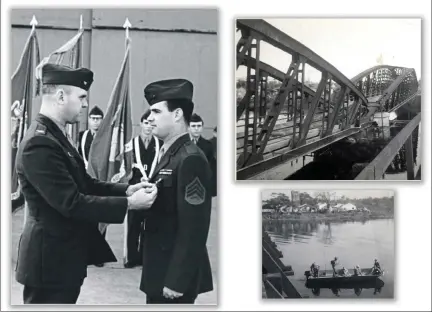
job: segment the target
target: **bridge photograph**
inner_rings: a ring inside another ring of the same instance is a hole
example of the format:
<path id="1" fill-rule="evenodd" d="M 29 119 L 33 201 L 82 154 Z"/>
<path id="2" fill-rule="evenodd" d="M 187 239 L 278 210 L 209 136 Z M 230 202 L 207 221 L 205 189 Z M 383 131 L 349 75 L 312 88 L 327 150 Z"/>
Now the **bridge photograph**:
<path id="1" fill-rule="evenodd" d="M 341 18 L 288 18 L 272 19 L 236 19 L 236 180 L 421 180 L 421 18 L 382 19 L 372 18 L 353 19 Z"/>
<path id="2" fill-rule="evenodd" d="M 262 298 L 267 299 L 288 299 L 293 298 L 328 299 L 389 299 L 394 298 L 395 264 L 394 192 L 390 190 L 265 190 L 261 192 L 262 206 Z"/>

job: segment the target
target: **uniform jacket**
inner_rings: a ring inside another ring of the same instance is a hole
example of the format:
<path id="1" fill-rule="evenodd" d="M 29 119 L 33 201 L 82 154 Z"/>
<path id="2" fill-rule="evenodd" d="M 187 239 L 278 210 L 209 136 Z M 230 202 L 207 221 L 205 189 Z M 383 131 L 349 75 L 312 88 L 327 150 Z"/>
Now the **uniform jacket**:
<path id="1" fill-rule="evenodd" d="M 205 154 L 190 140 L 189 134 L 185 134 L 175 141 L 164 154 L 156 168 L 154 175 L 150 178 L 150 182 L 154 183 L 158 181 L 158 196 L 149 211 L 150 213 L 146 221 L 145 232 L 142 276 L 140 289 L 150 296 L 162 295 L 162 290 L 164 286 L 181 293 L 193 296 L 213 290 L 212 275 L 206 245 L 210 223 L 211 207 L 210 181 L 211 173 Z"/>
<path id="2" fill-rule="evenodd" d="M 204 153 L 207 159 L 210 166 L 211 172 L 211 185 L 210 187 L 211 191 L 211 196 L 216 196 L 217 194 L 217 168 L 216 163 L 215 152 L 213 148 L 212 143 L 208 140 L 202 137 L 200 137 L 197 142 L 197 146 L 201 148 L 201 149 Z"/>
<path id="3" fill-rule="evenodd" d="M 19 148 L 17 155 L 17 170 L 22 192 L 28 205 L 28 217 L 19 241 L 16 278 L 19 283 L 35 287 L 65 287 L 81 285 L 86 275 L 87 265 L 105 262 L 114 262 L 116 259 L 108 244 L 98 230 L 97 222 L 112 223 L 123 223 L 127 208 L 127 200 L 124 193 L 129 185 L 107 183 L 91 178 L 86 172 L 83 161 L 77 151 L 69 142 L 55 123 L 47 117 L 39 114 L 28 130 Z"/>

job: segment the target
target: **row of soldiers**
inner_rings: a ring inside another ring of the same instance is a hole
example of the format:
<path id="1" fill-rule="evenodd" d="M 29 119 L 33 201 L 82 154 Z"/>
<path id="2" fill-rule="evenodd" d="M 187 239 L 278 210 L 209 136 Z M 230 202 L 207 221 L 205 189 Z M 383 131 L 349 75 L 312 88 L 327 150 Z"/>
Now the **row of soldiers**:
<path id="1" fill-rule="evenodd" d="M 335 257 L 334 259 L 330 261 L 330 263 L 332 267 L 333 273 L 333 277 L 340 276 L 350 276 L 350 274 L 348 270 L 344 267 L 339 271 L 339 274 L 336 270 L 336 266 L 338 263 L 338 257 Z M 382 270 L 379 263 L 377 259 L 374 259 L 374 264 L 371 270 L 371 274 L 376 275 L 380 275 L 382 272 Z M 319 276 L 319 272 L 320 266 L 313 262 L 310 268 L 310 272 L 313 277 L 317 277 Z M 354 269 L 354 276 L 362 276 L 363 274 L 361 269 L 359 265 L 356 265 Z"/>
<path id="2" fill-rule="evenodd" d="M 133 163 L 132 176 L 129 182 L 130 186 L 138 183 L 144 178 L 146 181 L 153 173 L 159 157 L 160 149 L 164 142 L 152 134 L 152 127 L 148 120 L 151 112 L 149 109 L 141 116 L 140 123 L 141 132 L 133 140 Z M 142 263 L 142 246 L 145 222 L 148 211 L 142 211 L 138 210 L 128 212 L 127 223 L 127 240 L 126 247 L 127 251 L 124 263 L 124 268 L 132 268 Z M 217 193 L 217 126 L 213 130 L 213 136 L 209 141 L 202 136 L 204 124 L 202 117 L 195 113 L 191 117 L 189 128 L 190 139 L 203 151 L 210 165 L 212 173 L 211 194 L 213 198 Z M 104 117 L 104 113 L 98 106 L 94 106 L 89 112 L 88 117 L 88 129 L 79 133 L 79 137 L 77 149 L 79 153 L 82 157 L 87 168 L 89 156 L 91 145 Z M 101 225 L 100 230 L 105 238 L 106 232 L 107 227 Z M 100 263 L 95 266 L 102 267 L 104 263 Z"/>

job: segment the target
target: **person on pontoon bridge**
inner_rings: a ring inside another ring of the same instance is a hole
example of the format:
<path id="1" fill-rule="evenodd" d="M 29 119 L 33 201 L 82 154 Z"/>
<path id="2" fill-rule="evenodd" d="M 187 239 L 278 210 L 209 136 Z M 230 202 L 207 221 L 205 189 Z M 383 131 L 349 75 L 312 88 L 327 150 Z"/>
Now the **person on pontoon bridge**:
<path id="1" fill-rule="evenodd" d="M 341 276 L 350 276 L 349 271 L 344 267 L 343 267 L 340 272 L 341 272 Z"/>
<path id="2" fill-rule="evenodd" d="M 331 260 L 331 264 L 333 271 L 333 276 L 336 276 L 337 274 L 335 267 L 337 263 L 338 265 L 338 258 L 336 257 L 335 256 L 334 260 Z"/>
<path id="3" fill-rule="evenodd" d="M 314 262 L 311 266 L 310 268 L 310 272 L 313 277 L 318 277 L 319 270 L 319 266 Z"/>
<path id="4" fill-rule="evenodd" d="M 382 270 L 379 263 L 377 259 L 374 259 L 374 264 L 372 270 L 372 274 L 376 275 L 381 274 Z"/>
<path id="5" fill-rule="evenodd" d="M 356 265 L 354 269 L 354 276 L 360 276 L 362 275 L 361 268 L 360 269 L 359 265 Z"/>

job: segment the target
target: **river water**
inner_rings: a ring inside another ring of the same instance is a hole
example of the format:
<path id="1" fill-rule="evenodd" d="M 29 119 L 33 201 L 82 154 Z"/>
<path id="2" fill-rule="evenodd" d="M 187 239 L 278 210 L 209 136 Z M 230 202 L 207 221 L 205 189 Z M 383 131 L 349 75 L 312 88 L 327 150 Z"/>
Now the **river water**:
<path id="1" fill-rule="evenodd" d="M 394 246 L 394 219 L 382 219 L 359 222 L 346 222 L 342 223 L 310 221 L 263 220 L 264 228 L 276 243 L 284 256 L 281 260 L 287 265 L 291 265 L 295 274 L 289 278 L 301 294 L 310 298 L 394 298 L 394 290 L 395 257 Z M 326 288 L 315 290 L 306 288 L 304 272 L 309 269 L 310 265 L 314 262 L 319 265 L 321 269 L 331 269 L 330 261 L 337 255 L 339 261 L 337 268 L 345 267 L 351 270 L 356 264 L 363 268 L 371 268 L 376 257 L 386 274 L 381 278 L 384 284 L 380 283 L 378 289 L 375 285 L 364 285 L 360 287 L 333 290 Z"/>

